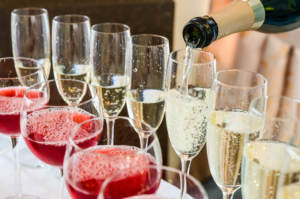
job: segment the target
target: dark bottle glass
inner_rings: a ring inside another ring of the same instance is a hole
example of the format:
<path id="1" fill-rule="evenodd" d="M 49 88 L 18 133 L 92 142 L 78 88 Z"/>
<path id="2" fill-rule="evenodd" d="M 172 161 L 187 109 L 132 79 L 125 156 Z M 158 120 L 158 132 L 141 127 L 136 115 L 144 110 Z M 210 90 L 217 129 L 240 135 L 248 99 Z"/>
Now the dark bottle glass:
<path id="1" fill-rule="evenodd" d="M 196 17 L 192 19 L 184 26 L 183 33 L 183 37 L 187 45 L 194 48 L 202 48 L 207 46 L 216 40 L 233 33 L 249 30 L 257 30 L 263 32 L 271 33 L 286 32 L 295 29 L 300 26 L 300 0 L 235 0 L 219 12 L 213 13 L 210 16 Z"/>

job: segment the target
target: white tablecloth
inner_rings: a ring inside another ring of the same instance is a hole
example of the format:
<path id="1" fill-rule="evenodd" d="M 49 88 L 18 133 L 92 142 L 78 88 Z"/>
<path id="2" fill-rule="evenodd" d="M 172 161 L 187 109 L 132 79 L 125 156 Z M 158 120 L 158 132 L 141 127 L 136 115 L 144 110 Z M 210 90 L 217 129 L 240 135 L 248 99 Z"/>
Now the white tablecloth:
<path id="1" fill-rule="evenodd" d="M 42 199 L 59 199 L 60 185 L 61 181 L 57 169 L 52 167 L 36 168 L 35 169 L 27 167 L 21 166 L 21 171 L 22 187 L 23 193 L 28 194 L 39 196 Z M 14 164 L 13 160 L 12 151 L 8 150 L 0 153 L 0 199 L 4 199 L 8 196 L 15 194 L 14 185 Z M 179 190 L 170 184 L 163 181 L 160 186 L 158 191 L 159 195 L 164 196 L 171 198 L 173 194 L 178 194 Z M 68 193 L 65 193 L 65 199 L 69 199 Z M 21 149 L 24 143 L 20 142 L 20 147 Z"/>

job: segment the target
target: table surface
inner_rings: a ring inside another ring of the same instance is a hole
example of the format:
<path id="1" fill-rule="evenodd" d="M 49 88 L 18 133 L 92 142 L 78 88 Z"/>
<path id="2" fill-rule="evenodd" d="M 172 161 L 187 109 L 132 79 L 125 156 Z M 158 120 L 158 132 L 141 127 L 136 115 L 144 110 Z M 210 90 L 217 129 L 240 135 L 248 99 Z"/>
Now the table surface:
<path id="1" fill-rule="evenodd" d="M 24 166 L 21 166 L 21 171 L 22 189 L 24 194 L 29 194 L 37 196 L 43 199 L 48 199 L 59 198 L 60 191 L 61 179 L 57 168 L 46 166 L 43 168 L 32 168 Z M 14 163 L 12 150 L 8 150 L 0 152 L 0 170 L 1 168 L 0 177 L 0 199 L 3 199 L 7 197 L 15 194 L 14 183 Z M 163 180 L 158 191 L 159 195 L 170 198 L 179 194 L 179 189 L 168 183 Z M 19 150 L 25 147 L 22 139 L 19 144 Z M 64 199 L 69 199 L 67 191 L 64 194 Z"/>

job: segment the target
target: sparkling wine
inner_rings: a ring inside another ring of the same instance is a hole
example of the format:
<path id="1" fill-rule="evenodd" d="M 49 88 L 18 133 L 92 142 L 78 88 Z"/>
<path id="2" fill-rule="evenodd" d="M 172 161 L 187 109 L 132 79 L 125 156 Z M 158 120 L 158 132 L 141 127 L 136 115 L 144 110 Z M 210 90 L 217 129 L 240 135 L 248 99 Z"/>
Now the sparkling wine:
<path id="1" fill-rule="evenodd" d="M 38 71 L 40 69 L 38 68 L 29 66 L 31 65 L 26 65 L 24 64 L 29 64 L 24 61 L 23 61 L 16 59 L 15 61 L 16 67 L 16 71 L 17 73 L 20 77 L 32 74 L 33 73 Z M 44 69 L 45 74 L 48 79 L 50 73 L 51 67 L 51 63 L 49 59 L 48 58 L 46 59 L 40 59 L 36 60 Z M 26 85 L 25 83 L 24 85 Z"/>
<path id="2" fill-rule="evenodd" d="M 299 183 L 295 183 L 293 184 L 289 184 L 291 185 L 283 186 L 280 190 L 279 188 L 277 199 L 299 199 L 300 197 L 300 185 Z"/>
<path id="3" fill-rule="evenodd" d="M 187 45 L 197 48 L 204 48 L 216 40 L 236 32 L 240 32 L 248 30 L 255 30 L 274 33 L 279 32 L 283 32 L 295 29 L 300 26 L 300 0 L 235 0 L 226 7 L 219 11 L 211 14 L 208 16 L 196 17 L 190 20 L 185 26 L 183 30 L 183 36 Z"/>
<path id="4" fill-rule="evenodd" d="M 67 143 L 69 137 L 76 125 L 77 125 L 87 120 L 94 118 L 94 116 L 80 109 L 70 108 L 50 108 L 48 109 L 42 109 L 31 113 L 26 116 L 26 120 L 21 124 L 22 128 L 25 132 L 23 133 L 24 139 L 27 145 L 30 149 L 39 159 L 48 164 L 55 166 L 62 166 Z M 78 130 L 74 136 L 78 141 L 80 146 L 85 147 L 96 145 L 99 137 L 99 134 L 94 133 L 93 129 L 100 125 L 99 121 L 96 120 L 91 122 L 84 126 L 87 128 L 82 128 Z"/>
<path id="5" fill-rule="evenodd" d="M 155 169 L 149 169 L 149 165 L 156 165 L 155 160 L 150 155 L 143 152 L 138 148 L 127 146 L 97 146 L 81 151 L 71 157 L 70 158 L 64 168 L 65 173 L 64 177 L 69 191 L 73 199 L 97 199 L 97 195 L 99 194 L 102 183 L 108 178 L 115 174 L 119 174 L 107 186 L 104 192 L 105 199 L 118 199 L 138 194 L 139 193 L 149 194 L 155 192 L 159 185 L 160 179 L 160 173 Z"/>
<path id="6" fill-rule="evenodd" d="M 26 87 L 9 87 L 5 88 L 1 88 L 0 91 L 0 133 L 6 134 L 12 136 L 18 136 L 20 133 L 20 113 L 23 107 L 24 100 L 24 96 L 26 89 Z M 27 107 L 29 111 L 33 109 L 35 105 L 35 107 L 41 106 L 47 103 L 45 95 L 44 96 L 42 92 L 32 90 L 27 93 L 27 97 L 31 99 L 30 100 L 34 101 L 33 107 Z"/>
<path id="7" fill-rule="evenodd" d="M 163 119 L 165 108 L 165 95 L 164 91 L 155 89 L 145 89 L 141 90 L 133 89 L 135 90 L 130 90 L 127 95 L 126 102 L 127 100 L 127 108 L 129 116 L 134 119 L 144 122 L 148 124 L 155 129 L 157 129 L 160 125 Z"/>
<path id="8" fill-rule="evenodd" d="M 213 111 L 209 119 L 208 125 L 207 140 L 207 145 L 208 157 L 210 169 L 214 178 L 215 182 L 220 186 L 225 187 L 235 187 L 241 185 L 241 176 L 240 178 L 243 149 L 245 144 L 246 139 L 250 140 L 254 140 L 259 137 L 259 133 L 263 127 L 264 121 L 261 117 L 252 115 L 246 112 L 235 112 Z"/>
<path id="9" fill-rule="evenodd" d="M 127 77 L 126 76 L 116 75 L 102 75 L 98 77 L 94 77 L 92 81 L 93 85 L 96 86 L 97 90 L 102 106 L 104 110 L 104 115 L 107 116 L 115 116 L 119 114 L 123 107 L 125 103 L 126 91 L 129 81 Z"/>
<path id="10" fill-rule="evenodd" d="M 54 66 L 54 75 L 57 83 L 58 89 L 63 99 L 69 104 L 79 104 L 86 93 L 87 88 L 88 84 L 83 84 L 79 82 L 77 83 L 73 81 L 63 81 L 62 79 L 78 80 L 81 81 L 85 82 L 89 82 L 90 78 L 89 65 L 86 65 L 76 64 L 72 67 L 69 67 L 61 65 L 58 65 Z"/>
<path id="11" fill-rule="evenodd" d="M 62 79 L 70 79 L 84 81 L 89 82 L 90 78 L 90 67 L 89 65 L 79 64 L 74 64 L 74 66 L 70 66 L 58 65 L 54 66 L 54 75 L 57 82 L 58 80 L 58 82 Z"/>
<path id="12" fill-rule="evenodd" d="M 188 89 L 188 95 L 182 94 L 180 90 L 172 89 L 167 93 L 166 98 L 166 118 L 168 131 L 170 140 L 173 147 L 176 153 L 181 156 L 194 157 L 200 152 L 204 145 L 206 140 L 207 128 L 207 118 L 214 103 L 214 99 L 215 97 L 214 92 L 209 89 L 205 88 L 196 87 Z"/>
<path id="13" fill-rule="evenodd" d="M 288 167 L 284 171 L 283 168 L 288 156 L 286 151 L 287 147 L 287 144 L 277 142 L 259 141 L 255 141 L 247 144 L 245 148 L 245 154 L 243 162 L 242 187 L 243 199 L 276 199 L 277 192 L 279 183 L 279 178 L 283 176 L 284 178 L 284 184 L 287 184 L 298 181 L 300 180 L 300 163 L 292 159 Z"/>

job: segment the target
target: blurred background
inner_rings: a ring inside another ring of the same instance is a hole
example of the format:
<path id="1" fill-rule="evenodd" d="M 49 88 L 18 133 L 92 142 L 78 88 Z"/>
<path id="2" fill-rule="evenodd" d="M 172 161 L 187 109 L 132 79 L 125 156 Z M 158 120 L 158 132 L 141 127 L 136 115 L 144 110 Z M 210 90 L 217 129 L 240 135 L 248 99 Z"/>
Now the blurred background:
<path id="1" fill-rule="evenodd" d="M 132 34 L 147 33 L 152 33 L 162 35 L 169 39 L 171 50 L 184 48 L 185 44 L 182 38 L 182 29 L 185 23 L 190 19 L 197 16 L 204 15 L 212 11 L 218 10 L 228 4 L 232 0 L 112 0 L 22 0 L 1 0 L 0 9 L 0 57 L 12 56 L 10 33 L 10 13 L 14 8 L 27 7 L 42 7 L 48 9 L 50 22 L 54 16 L 62 14 L 81 14 L 90 16 L 91 24 L 106 22 L 117 22 L 124 23 L 130 26 Z M 272 35 L 268 35 L 256 32 L 246 32 L 232 35 L 214 43 L 206 49 L 215 54 L 217 61 L 217 66 L 218 70 L 228 68 L 239 68 L 252 71 L 257 71 L 263 74 L 269 80 L 268 95 L 282 95 L 300 98 L 300 93 L 297 85 L 300 85 L 300 68 L 296 66 L 300 61 L 300 41 L 296 39 L 300 32 L 299 29 L 288 33 Z M 205 147 L 198 157 L 192 162 L 191 174 L 197 178 L 206 186 L 211 198 L 219 198 L 222 194 L 216 187 L 210 177 Z M 164 164 L 180 168 L 180 163 L 178 157 L 173 151 L 168 140 L 166 125 L 164 121 L 157 133 L 160 139 L 164 154 Z M 127 115 L 125 107 L 121 115 Z"/>

